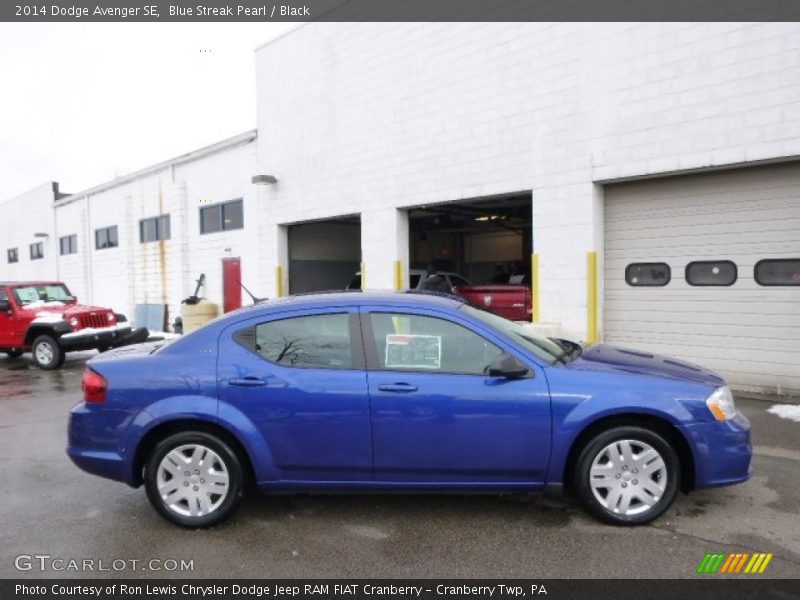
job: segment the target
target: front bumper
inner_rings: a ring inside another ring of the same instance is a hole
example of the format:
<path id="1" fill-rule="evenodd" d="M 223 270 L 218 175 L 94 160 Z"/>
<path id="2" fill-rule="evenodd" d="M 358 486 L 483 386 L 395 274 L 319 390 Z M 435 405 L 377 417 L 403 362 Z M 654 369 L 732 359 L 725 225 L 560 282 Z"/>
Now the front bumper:
<path id="1" fill-rule="evenodd" d="M 67 351 L 87 350 L 113 346 L 118 345 L 126 339 L 131 333 L 131 326 L 116 326 L 102 329 L 80 330 L 62 335 L 59 339 L 59 345 Z"/>
<path id="2" fill-rule="evenodd" d="M 695 424 L 687 428 L 694 451 L 695 465 L 695 489 L 699 489 L 740 483 L 750 478 L 753 472 L 751 461 L 752 457 L 752 447 L 749 421 L 738 411 L 736 416 L 730 420 Z"/>

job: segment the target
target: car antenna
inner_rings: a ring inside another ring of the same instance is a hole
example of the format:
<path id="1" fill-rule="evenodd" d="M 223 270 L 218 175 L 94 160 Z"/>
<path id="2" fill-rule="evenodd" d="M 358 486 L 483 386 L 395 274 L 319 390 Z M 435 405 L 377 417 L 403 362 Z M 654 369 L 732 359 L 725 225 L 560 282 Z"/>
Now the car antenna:
<path id="1" fill-rule="evenodd" d="M 250 296 L 253 301 L 254 304 L 257 304 L 266 300 L 268 299 L 266 298 L 259 298 L 253 295 L 244 284 L 240 281 L 240 285 L 243 290 Z"/>

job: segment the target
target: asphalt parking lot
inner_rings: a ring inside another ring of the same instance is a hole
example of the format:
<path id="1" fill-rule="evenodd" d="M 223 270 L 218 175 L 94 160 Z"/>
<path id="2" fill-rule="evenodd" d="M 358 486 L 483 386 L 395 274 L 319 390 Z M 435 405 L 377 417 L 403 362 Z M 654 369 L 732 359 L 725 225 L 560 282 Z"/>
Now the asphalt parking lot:
<path id="1" fill-rule="evenodd" d="M 63 370 L 44 373 L 33 366 L 28 356 L 13 362 L 0 357 L 0 530 L 0 578 L 61 576 L 54 571 L 17 571 L 14 565 L 17 554 L 45 554 L 63 558 L 112 560 L 193 559 L 194 570 L 179 576 L 211 578 L 222 577 L 526 577 L 691 577 L 706 552 L 773 552 L 775 556 L 763 577 L 799 577 L 800 565 L 800 424 L 765 412 L 772 404 L 738 398 L 739 408 L 751 419 L 756 450 L 754 478 L 743 485 L 682 495 L 670 511 L 652 525 L 631 529 L 600 525 L 567 502 L 538 495 L 470 496 L 438 495 L 337 495 L 248 497 L 233 520 L 212 530 L 186 531 L 164 522 L 150 507 L 143 491 L 85 474 L 72 465 L 64 453 L 67 412 L 79 399 L 84 356 L 70 356 Z M 138 569 L 116 573 L 127 577 L 176 576 L 173 572 Z"/>

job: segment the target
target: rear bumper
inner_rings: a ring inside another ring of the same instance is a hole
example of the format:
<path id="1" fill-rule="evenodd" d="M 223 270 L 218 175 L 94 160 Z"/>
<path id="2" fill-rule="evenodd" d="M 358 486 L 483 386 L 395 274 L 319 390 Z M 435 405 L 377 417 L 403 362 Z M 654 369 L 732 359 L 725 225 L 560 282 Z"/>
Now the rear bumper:
<path id="1" fill-rule="evenodd" d="M 130 459 L 124 449 L 125 445 L 120 442 L 132 419 L 132 413 L 120 410 L 96 410 L 82 401 L 71 409 L 69 417 L 67 454 L 76 466 L 89 473 L 133 485 Z"/>
<path id="2" fill-rule="evenodd" d="M 64 349 L 68 351 L 86 350 L 112 346 L 120 344 L 125 338 L 131 334 L 131 326 L 125 326 L 123 327 L 117 326 L 101 330 L 92 330 L 84 333 L 80 330 L 62 335 L 59 339 L 59 345 Z"/>
<path id="3" fill-rule="evenodd" d="M 752 447 L 749 421 L 739 412 L 734 418 L 723 422 L 704 423 L 692 425 L 687 428 L 694 451 L 695 459 L 695 489 L 735 484 L 748 480 L 753 472 L 751 461 L 752 457 Z"/>

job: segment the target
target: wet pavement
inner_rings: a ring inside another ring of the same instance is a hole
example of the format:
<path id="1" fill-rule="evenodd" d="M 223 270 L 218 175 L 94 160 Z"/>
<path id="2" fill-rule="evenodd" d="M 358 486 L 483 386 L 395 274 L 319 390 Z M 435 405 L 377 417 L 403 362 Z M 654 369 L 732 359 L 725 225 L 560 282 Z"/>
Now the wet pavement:
<path id="1" fill-rule="evenodd" d="M 231 521 L 211 530 L 187 531 L 166 523 L 151 508 L 142 491 L 83 473 L 73 466 L 64 453 L 68 409 L 79 400 L 84 356 L 70 356 L 64 368 L 51 373 L 35 369 L 28 358 L 12 361 L 0 357 L 0 534 L 0 577 L 106 576 L 273 577 L 574 577 L 691 577 L 706 552 L 772 552 L 776 554 L 763 577 L 800 577 L 800 424 L 765 412 L 772 404 L 738 398 L 739 408 L 751 419 L 756 450 L 754 479 L 742 485 L 680 495 L 674 506 L 652 526 L 619 528 L 599 524 L 568 502 L 537 495 L 325 495 L 264 497 L 252 493 Z M 120 572 L 16 571 L 15 556 L 45 554 L 54 558 L 102 560 L 107 569 L 112 560 L 143 561 Z M 193 560 L 193 571 L 180 573 L 142 569 L 149 559 Z"/>

